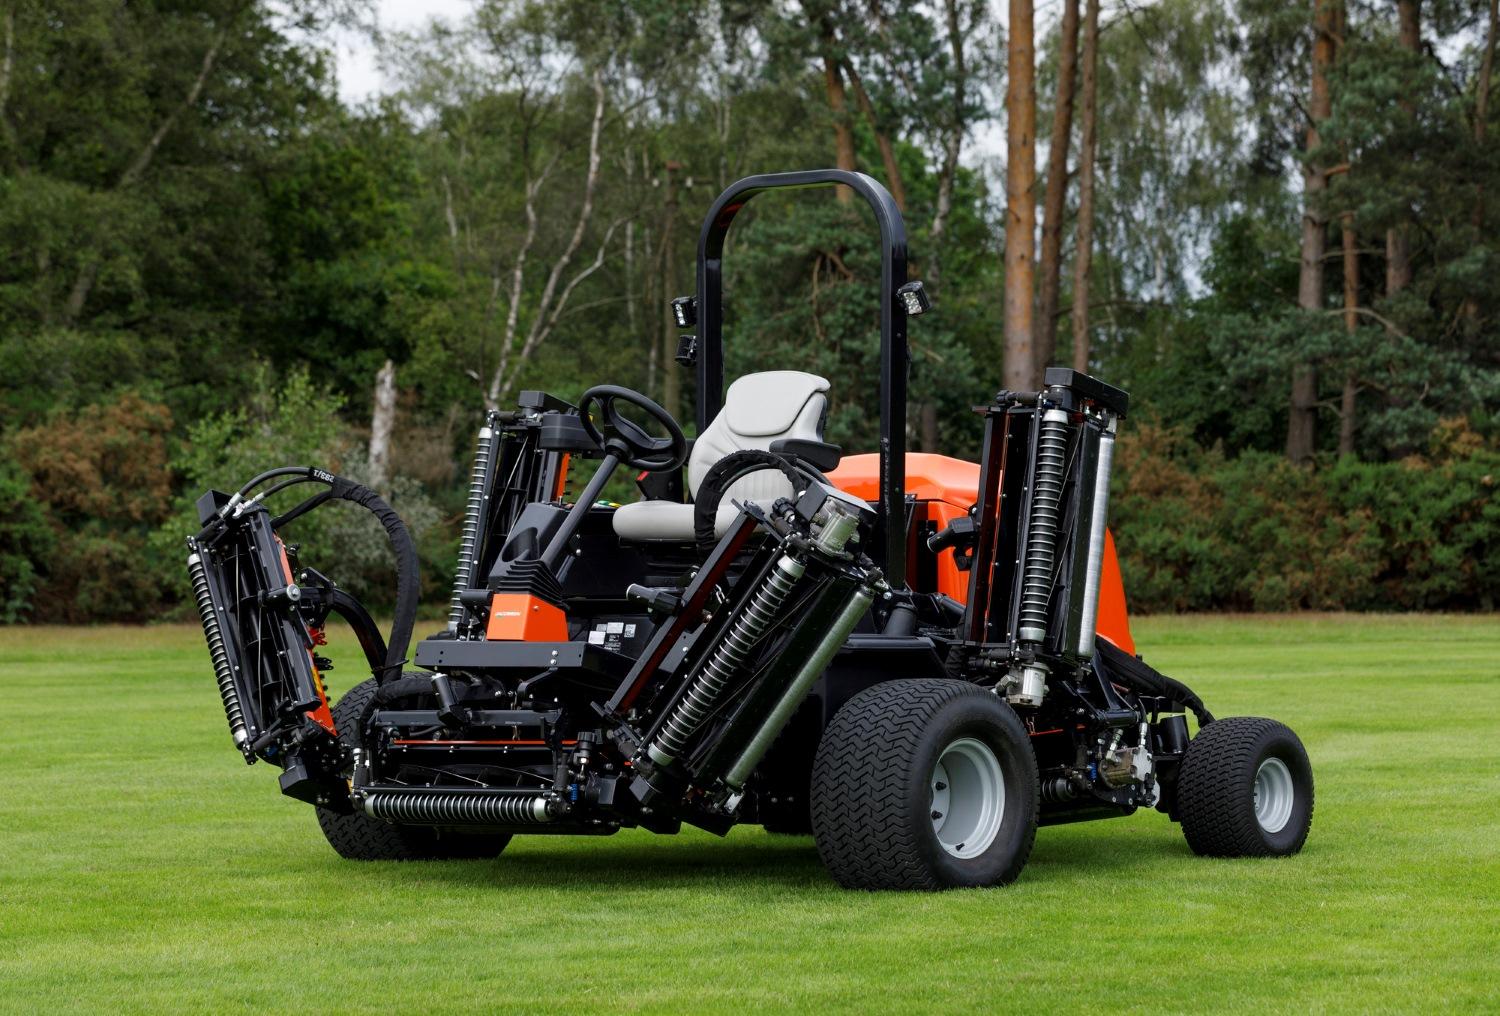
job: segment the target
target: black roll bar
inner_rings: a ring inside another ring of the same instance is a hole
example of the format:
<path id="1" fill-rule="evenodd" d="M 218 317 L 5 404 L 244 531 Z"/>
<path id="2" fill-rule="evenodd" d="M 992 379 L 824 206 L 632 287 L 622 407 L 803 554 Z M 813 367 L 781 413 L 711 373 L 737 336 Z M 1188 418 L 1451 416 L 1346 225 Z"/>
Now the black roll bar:
<path id="1" fill-rule="evenodd" d="M 724 393 L 722 258 L 724 239 L 734 218 L 752 197 L 767 190 L 844 184 L 863 197 L 873 210 L 881 235 L 880 384 L 880 516 L 873 556 L 881 565 L 892 586 L 904 583 L 906 558 L 905 473 L 907 390 L 910 359 L 907 340 L 907 314 L 895 291 L 906 283 L 908 251 L 904 220 L 890 193 L 877 181 L 862 173 L 833 169 L 753 175 L 730 185 L 711 206 L 700 233 L 697 266 L 698 339 L 696 424 L 701 434 L 722 408 Z"/>

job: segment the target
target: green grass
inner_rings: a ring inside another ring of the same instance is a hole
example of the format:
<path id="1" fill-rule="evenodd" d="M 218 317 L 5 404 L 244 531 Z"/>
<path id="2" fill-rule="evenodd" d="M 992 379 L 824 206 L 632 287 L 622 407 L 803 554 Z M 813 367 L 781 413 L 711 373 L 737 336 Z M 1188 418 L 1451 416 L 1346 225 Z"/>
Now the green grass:
<path id="1" fill-rule="evenodd" d="M 1269 714 L 1292 724 L 1308 745 L 1319 786 L 1313 833 L 1300 857 L 1265 861 L 1210 861 L 1191 856 L 1177 828 L 1159 814 L 1042 830 L 1021 881 L 1005 889 L 922 895 L 842 893 L 827 881 L 810 840 L 737 829 L 724 840 L 693 831 L 671 839 L 628 831 L 609 839 L 521 837 L 494 863 L 358 864 L 340 861 L 323 842 L 308 808 L 277 794 L 273 769 L 245 767 L 231 750 L 197 628 L 0 629 L 0 1008 L 9 1011 L 728 1011 L 778 1007 L 872 1011 L 1497 1010 L 1500 988 L 1500 618 L 1356 616 L 1139 619 L 1135 633 L 1149 661 L 1195 687 L 1218 715 Z M 356 660 L 345 651 L 333 683 L 340 691 L 354 679 Z"/>

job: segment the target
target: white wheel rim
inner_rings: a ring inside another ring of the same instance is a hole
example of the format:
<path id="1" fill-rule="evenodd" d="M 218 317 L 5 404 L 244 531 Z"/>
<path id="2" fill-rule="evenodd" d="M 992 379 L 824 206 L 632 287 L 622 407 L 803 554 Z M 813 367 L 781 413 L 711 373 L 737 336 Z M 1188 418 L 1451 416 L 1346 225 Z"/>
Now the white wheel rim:
<path id="1" fill-rule="evenodd" d="M 930 778 L 931 801 L 929 813 L 937 839 L 947 854 L 966 859 L 980 855 L 992 845 L 1002 826 L 1005 803 L 1005 787 L 1002 769 L 996 756 L 989 746 L 974 738 L 961 738 L 948 745 L 940 755 Z"/>
<path id="2" fill-rule="evenodd" d="M 1295 789 L 1291 773 L 1285 762 L 1275 756 L 1264 760 L 1257 769 L 1253 786 L 1254 809 L 1257 822 L 1266 833 L 1279 833 L 1290 820 L 1295 799 Z"/>

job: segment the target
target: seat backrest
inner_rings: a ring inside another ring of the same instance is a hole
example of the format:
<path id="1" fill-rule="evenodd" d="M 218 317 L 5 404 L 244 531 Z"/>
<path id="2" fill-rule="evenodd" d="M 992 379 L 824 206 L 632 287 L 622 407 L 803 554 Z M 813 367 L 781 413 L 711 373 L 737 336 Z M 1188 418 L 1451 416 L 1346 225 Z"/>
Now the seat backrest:
<path id="1" fill-rule="evenodd" d="M 729 386 L 723 408 L 700 436 L 695 440 L 688 465 L 687 483 L 690 497 L 695 497 L 702 480 L 719 460 L 733 451 L 748 449 L 767 450 L 772 442 L 782 439 L 822 440 L 830 383 L 823 377 L 798 371 L 770 371 L 744 375 Z M 794 494 L 789 481 L 776 469 L 765 469 L 741 478 L 729 487 L 721 504 L 730 505 L 734 499 L 765 501 Z"/>

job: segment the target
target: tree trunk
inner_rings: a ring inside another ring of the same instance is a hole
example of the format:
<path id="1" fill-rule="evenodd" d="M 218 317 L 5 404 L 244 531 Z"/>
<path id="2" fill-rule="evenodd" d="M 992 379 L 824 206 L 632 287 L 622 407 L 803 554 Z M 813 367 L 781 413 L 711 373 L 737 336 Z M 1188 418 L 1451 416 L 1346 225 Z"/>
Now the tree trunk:
<path id="1" fill-rule="evenodd" d="M 824 56 L 825 83 L 828 99 L 834 122 L 836 149 L 836 165 L 840 170 L 855 171 L 856 163 L 852 127 L 849 120 L 845 88 L 838 64 L 828 51 Z M 854 197 L 853 189 L 840 184 L 836 189 L 837 200 L 842 203 L 850 203 Z"/>
<path id="2" fill-rule="evenodd" d="M 1045 205 L 1041 239 L 1039 309 L 1036 325 L 1035 351 L 1038 371 L 1044 371 L 1054 358 L 1060 287 L 1062 241 L 1068 179 L 1067 159 L 1071 138 L 1079 28 L 1079 0 L 1064 0 L 1060 37 L 1059 75 L 1045 182 Z"/>
<path id="3" fill-rule="evenodd" d="M 1353 337 L 1358 327 L 1358 297 L 1359 259 L 1353 213 L 1345 212 L 1341 217 L 1344 325 L 1347 333 L 1351 338 L 1350 347 L 1354 347 Z M 1340 406 L 1340 424 L 1338 454 L 1342 457 L 1355 454 L 1356 402 L 1359 381 L 1353 370 L 1345 371 Z"/>
<path id="4" fill-rule="evenodd" d="M 397 402 L 396 369 L 392 360 L 387 359 L 377 374 L 374 392 L 369 447 L 369 487 L 377 492 L 388 491 L 390 476 L 390 454 Z"/>
<path id="5" fill-rule="evenodd" d="M 675 360 L 677 331 L 674 318 L 664 305 L 652 311 L 663 316 L 664 322 L 661 343 L 660 367 L 662 374 L 661 406 L 675 419 L 679 414 L 680 404 L 680 369 Z M 675 233 L 675 222 L 679 205 L 677 189 L 677 174 L 682 167 L 677 161 L 667 161 L 666 166 L 666 199 L 662 238 L 663 252 L 662 274 L 667 300 L 677 296 L 675 252 L 673 248 Z"/>
<path id="6" fill-rule="evenodd" d="M 965 59 L 964 38 L 956 0 L 945 0 L 945 20 L 952 59 L 951 84 L 953 89 L 952 118 L 948 125 L 943 162 L 939 173 L 935 213 L 929 233 L 930 254 L 928 261 L 927 281 L 933 300 L 937 301 L 941 285 L 941 260 L 943 240 L 951 213 L 954 185 L 965 131 L 967 67 Z"/>
<path id="7" fill-rule="evenodd" d="M 1387 230 L 1386 239 L 1386 296 L 1394 295 L 1407 287 L 1411 283 L 1410 242 L 1408 226 L 1403 222 Z M 1421 53 L 1420 15 L 1420 0 L 1398 0 L 1399 38 L 1402 47 L 1414 53 Z M 1414 115 L 1414 106 L 1409 100 L 1401 103 L 1408 116 Z"/>
<path id="8" fill-rule="evenodd" d="M 899 210 L 905 214 L 907 202 L 903 179 L 890 137 L 881 127 L 877 119 L 876 112 L 857 72 L 850 61 L 845 60 L 842 66 L 847 74 L 857 102 L 874 136 L 881 155 L 886 178 L 886 184 Z"/>
<path id="9" fill-rule="evenodd" d="M 1004 330 L 1004 384 L 1009 390 L 1026 391 L 1037 389 L 1034 349 L 1034 258 L 1036 213 L 1034 200 L 1036 99 L 1035 95 L 1032 0 L 1010 0 L 1007 76 L 1007 138 Z"/>
<path id="10" fill-rule="evenodd" d="M 921 404 L 919 411 L 919 436 L 920 450 L 924 452 L 937 452 L 939 448 L 939 434 L 938 413 L 936 404 L 930 401 L 926 401 Z"/>
<path id="11" fill-rule="evenodd" d="M 601 139 L 606 103 L 603 70 L 596 68 L 590 77 L 595 99 L 591 125 L 586 172 L 577 219 L 567 245 L 553 262 L 535 306 L 532 320 L 518 351 L 515 347 L 519 327 L 518 316 L 525 279 L 527 257 L 537 235 L 539 216 L 535 202 L 546 172 L 533 176 L 531 165 L 526 166 L 524 211 L 528 229 L 515 254 L 506 327 L 499 359 L 486 394 L 486 408 L 497 409 L 513 388 L 536 349 L 550 337 L 577 287 L 603 266 L 608 246 L 621 219 L 607 227 L 593 260 L 578 270 L 565 284 L 562 280 L 579 250 L 593 216 L 602 159 Z"/>
<path id="12" fill-rule="evenodd" d="M 944 152 L 938 175 L 935 209 L 928 236 L 929 255 L 927 260 L 925 284 L 935 304 L 941 300 L 942 259 L 944 239 L 953 204 L 953 194 L 967 118 L 966 101 L 967 67 L 965 56 L 965 38 L 958 8 L 958 0 L 944 0 L 945 23 L 952 63 L 949 79 L 953 92 L 949 123 L 944 125 Z M 928 400 L 919 406 L 919 448 L 925 452 L 939 452 L 938 408 Z"/>
<path id="13" fill-rule="evenodd" d="M 1335 42 L 1333 29 L 1338 17 L 1341 0 L 1313 0 L 1314 7 L 1310 94 L 1305 144 L 1310 156 L 1304 168 L 1304 199 L 1298 297 L 1299 307 L 1306 311 L 1317 312 L 1322 310 L 1324 282 L 1323 260 L 1326 246 L 1326 223 L 1320 204 L 1328 182 L 1322 158 L 1316 154 L 1321 145 L 1320 126 L 1331 114 L 1331 100 L 1327 75 L 1333 61 Z M 1290 397 L 1286 453 L 1293 462 L 1308 462 L 1315 450 L 1318 383 L 1315 363 L 1303 362 L 1294 365 Z"/>
<path id="14" fill-rule="evenodd" d="M 1073 299 L 1071 319 L 1074 369 L 1086 373 L 1090 366 L 1089 313 L 1088 307 L 1092 246 L 1096 137 L 1097 52 L 1098 40 L 1099 0 L 1087 0 L 1082 48 L 1081 93 L 1081 131 L 1078 176 L 1079 200 L 1074 258 Z"/>
<path id="15" fill-rule="evenodd" d="M 1484 54 L 1476 86 L 1475 118 L 1473 131 L 1477 150 L 1482 155 L 1486 137 L 1489 99 L 1497 41 L 1497 24 L 1500 20 L 1500 0 L 1490 0 L 1488 11 L 1488 27 Z M 1482 180 L 1476 184 L 1474 206 L 1471 220 L 1476 244 L 1482 242 L 1484 235 L 1485 205 L 1485 188 Z M 1472 294 L 1464 299 L 1463 315 L 1471 329 L 1477 325 L 1479 312 L 1478 301 Z"/>

